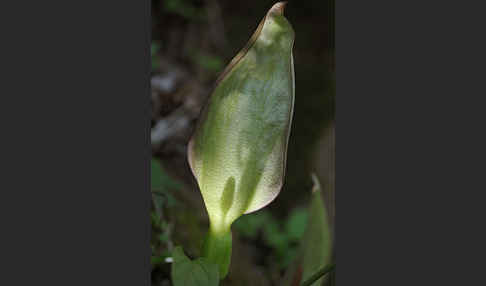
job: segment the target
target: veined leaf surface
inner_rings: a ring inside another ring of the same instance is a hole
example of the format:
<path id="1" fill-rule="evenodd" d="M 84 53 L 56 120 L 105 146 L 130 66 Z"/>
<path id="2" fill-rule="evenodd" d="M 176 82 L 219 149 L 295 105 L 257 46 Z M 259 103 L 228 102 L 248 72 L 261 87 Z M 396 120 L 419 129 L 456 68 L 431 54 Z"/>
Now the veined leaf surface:
<path id="1" fill-rule="evenodd" d="M 270 203 L 278 194 L 283 184 L 286 160 L 286 153 L 294 103 L 294 73 L 292 53 L 294 34 L 292 27 L 283 14 L 285 3 L 279 2 L 269 10 L 245 48 L 234 58 L 219 78 L 206 106 L 203 110 L 195 132 L 189 144 L 188 156 L 191 168 L 198 182 L 211 222 L 211 226 L 215 231 L 228 229 L 233 221 L 243 214 L 255 211 Z"/>

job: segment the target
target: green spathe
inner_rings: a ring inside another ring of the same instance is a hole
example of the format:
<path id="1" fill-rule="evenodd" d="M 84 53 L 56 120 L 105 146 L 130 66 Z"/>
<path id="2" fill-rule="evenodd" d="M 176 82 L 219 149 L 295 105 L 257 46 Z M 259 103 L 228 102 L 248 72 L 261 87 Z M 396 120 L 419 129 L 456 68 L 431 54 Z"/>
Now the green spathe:
<path id="1" fill-rule="evenodd" d="M 331 262 L 332 243 L 330 230 L 327 213 L 324 203 L 320 183 L 316 175 L 312 173 L 312 178 L 314 182 L 314 186 L 312 192 L 311 203 L 309 209 L 309 218 L 304 237 L 302 240 L 302 281 L 307 280 L 322 268 Z M 320 278 L 311 284 L 314 286 L 322 285 L 323 279 L 325 278 Z"/>
<path id="2" fill-rule="evenodd" d="M 195 132 L 189 143 L 188 156 L 190 166 L 198 182 L 210 218 L 210 230 L 205 242 L 204 253 L 206 258 L 220 265 L 221 278 L 225 277 L 228 271 L 231 254 L 231 235 L 230 226 L 241 215 L 261 209 L 272 201 L 279 193 L 283 183 L 286 160 L 286 153 L 294 103 L 294 73 L 292 53 L 294 34 L 292 27 L 283 15 L 285 3 L 279 2 L 269 10 L 245 48 L 234 58 L 219 78 L 206 106 L 203 110 Z"/>

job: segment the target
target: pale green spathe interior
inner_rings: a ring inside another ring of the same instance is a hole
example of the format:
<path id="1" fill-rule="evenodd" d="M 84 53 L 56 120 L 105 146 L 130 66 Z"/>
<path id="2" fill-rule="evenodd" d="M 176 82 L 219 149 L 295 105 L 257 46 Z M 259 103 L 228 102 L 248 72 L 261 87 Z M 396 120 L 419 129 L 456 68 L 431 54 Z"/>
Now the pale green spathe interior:
<path id="1" fill-rule="evenodd" d="M 195 133 L 189 145 L 188 157 L 191 168 L 198 182 L 210 219 L 211 229 L 209 233 L 221 237 L 226 241 L 232 223 L 243 214 L 255 211 L 270 203 L 278 194 L 283 183 L 287 147 L 294 102 L 294 72 L 292 54 L 294 35 L 293 29 L 283 15 L 283 3 L 277 3 L 269 11 L 246 47 L 233 60 L 218 81 L 206 107 L 203 111 Z M 228 258 L 228 253 L 215 256 Z M 231 254 L 231 238 L 229 244 Z M 211 247 L 206 251 L 211 252 Z"/>

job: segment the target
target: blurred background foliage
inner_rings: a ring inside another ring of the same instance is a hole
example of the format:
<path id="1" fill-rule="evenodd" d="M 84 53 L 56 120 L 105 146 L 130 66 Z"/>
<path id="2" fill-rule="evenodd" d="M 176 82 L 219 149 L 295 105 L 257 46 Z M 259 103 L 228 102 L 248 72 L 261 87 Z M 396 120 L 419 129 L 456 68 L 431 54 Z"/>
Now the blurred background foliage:
<path id="1" fill-rule="evenodd" d="M 201 195 L 187 163 L 186 149 L 188 140 L 193 131 L 194 125 L 219 73 L 246 43 L 267 11 L 277 1 L 257 0 L 238 1 L 210 0 L 152 0 L 152 72 L 151 76 L 152 96 L 152 111 L 151 134 L 153 159 L 151 178 L 153 205 L 151 214 L 152 226 L 152 282 L 154 286 L 170 285 L 170 253 L 175 246 L 182 245 L 187 255 L 193 258 L 199 256 L 202 241 L 208 226 L 208 222 Z M 233 224 L 233 257 L 229 275 L 220 285 L 282 285 L 282 277 L 296 258 L 309 216 L 310 191 L 312 187 L 311 173 L 315 172 L 320 179 L 332 234 L 334 226 L 334 130 L 335 102 L 334 0 L 289 0 L 284 14 L 295 29 L 294 57 L 296 80 L 296 94 L 294 114 L 289 144 L 285 184 L 278 198 L 264 209 L 242 217 Z M 325 283 L 333 286 L 334 280 L 332 273 Z"/>

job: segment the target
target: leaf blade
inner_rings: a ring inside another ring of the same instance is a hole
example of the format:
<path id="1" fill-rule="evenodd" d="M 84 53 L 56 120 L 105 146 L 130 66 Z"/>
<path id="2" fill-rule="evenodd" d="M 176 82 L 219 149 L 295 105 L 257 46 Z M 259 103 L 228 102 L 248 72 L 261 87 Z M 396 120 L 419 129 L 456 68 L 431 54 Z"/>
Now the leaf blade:
<path id="1" fill-rule="evenodd" d="M 308 225 L 304 239 L 304 244 L 302 268 L 302 281 L 305 281 L 322 268 L 329 264 L 331 257 L 331 236 L 326 209 L 323 201 L 321 188 L 317 176 L 313 173 L 314 186 L 312 192 L 311 204 L 309 210 L 309 218 Z M 318 286 L 322 284 L 323 278 L 320 278 L 310 285 Z"/>
<path id="2" fill-rule="evenodd" d="M 219 282 L 219 277 L 218 266 L 207 261 L 207 259 L 201 258 L 191 261 L 184 253 L 181 247 L 179 246 L 174 248 L 172 253 L 173 261 L 171 272 L 172 280 L 174 286 L 217 286 Z"/>

